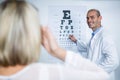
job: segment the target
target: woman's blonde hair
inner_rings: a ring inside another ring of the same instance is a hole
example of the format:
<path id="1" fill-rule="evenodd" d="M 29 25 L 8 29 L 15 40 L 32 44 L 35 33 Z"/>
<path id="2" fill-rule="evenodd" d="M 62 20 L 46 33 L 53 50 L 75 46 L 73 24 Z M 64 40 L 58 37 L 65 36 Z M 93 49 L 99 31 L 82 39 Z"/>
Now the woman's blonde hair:
<path id="1" fill-rule="evenodd" d="M 40 27 L 39 22 L 37 9 L 32 5 L 29 3 L 22 0 L 7 0 L 9 1 L 5 1 L 0 4 L 0 66 L 4 66 L 5 67 L 9 66 L 22 65 L 26 65 L 31 63 L 34 62 L 38 61 L 39 57 L 41 35 L 40 34 Z"/>

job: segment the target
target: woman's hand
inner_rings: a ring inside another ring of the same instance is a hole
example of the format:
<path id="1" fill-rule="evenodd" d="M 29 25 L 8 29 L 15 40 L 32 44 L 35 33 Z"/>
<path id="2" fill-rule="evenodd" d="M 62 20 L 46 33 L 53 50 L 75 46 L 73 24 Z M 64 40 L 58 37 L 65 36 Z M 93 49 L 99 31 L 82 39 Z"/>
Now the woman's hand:
<path id="1" fill-rule="evenodd" d="M 43 27 L 41 28 L 42 32 L 42 44 L 49 53 L 58 58 L 64 61 L 65 60 L 66 52 L 66 51 L 59 46 L 58 45 L 55 39 L 52 34 L 49 30 L 48 27 Z"/>

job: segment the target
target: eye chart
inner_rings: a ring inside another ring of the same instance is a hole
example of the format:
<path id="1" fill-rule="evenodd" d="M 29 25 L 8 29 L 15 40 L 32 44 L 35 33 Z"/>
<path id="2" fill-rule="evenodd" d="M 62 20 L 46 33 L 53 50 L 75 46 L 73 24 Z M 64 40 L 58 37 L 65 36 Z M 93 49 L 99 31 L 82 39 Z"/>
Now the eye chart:
<path id="1" fill-rule="evenodd" d="M 81 6 L 49 6 L 48 11 L 48 17 L 49 15 L 48 20 L 49 24 L 48 25 L 51 30 L 52 33 L 56 39 L 59 45 L 63 48 L 67 50 L 73 50 L 73 46 L 74 47 L 77 45 L 69 39 L 69 36 L 70 34 L 75 36 L 75 39 L 76 37 L 79 41 L 82 37 L 85 37 L 81 34 L 85 34 L 85 30 L 84 23 L 86 23 L 85 21 L 86 15 L 85 8 Z"/>

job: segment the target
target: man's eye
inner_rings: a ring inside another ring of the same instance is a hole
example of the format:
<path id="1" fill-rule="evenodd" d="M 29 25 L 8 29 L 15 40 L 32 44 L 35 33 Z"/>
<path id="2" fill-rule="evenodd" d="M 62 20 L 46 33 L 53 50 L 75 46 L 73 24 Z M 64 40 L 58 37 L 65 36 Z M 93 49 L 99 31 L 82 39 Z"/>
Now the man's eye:
<path id="1" fill-rule="evenodd" d="M 89 20 L 88 16 L 86 19 Z"/>
<path id="2" fill-rule="evenodd" d="M 94 19 L 94 16 L 92 16 L 91 19 Z"/>

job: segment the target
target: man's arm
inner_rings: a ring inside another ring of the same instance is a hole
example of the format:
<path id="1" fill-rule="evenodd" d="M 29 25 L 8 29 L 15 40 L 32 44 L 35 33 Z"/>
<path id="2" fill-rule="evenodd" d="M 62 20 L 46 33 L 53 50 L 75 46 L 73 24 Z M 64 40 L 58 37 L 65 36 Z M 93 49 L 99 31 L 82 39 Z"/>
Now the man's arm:
<path id="1" fill-rule="evenodd" d="M 73 36 L 75 35 L 69 35 L 69 39 L 75 43 L 76 43 L 77 47 L 80 52 L 87 52 L 87 44 L 80 40 L 79 42 L 77 39 Z"/>
<path id="2" fill-rule="evenodd" d="M 106 39 L 103 41 L 102 55 L 103 55 L 99 63 L 99 66 L 103 68 L 103 69 L 109 73 L 113 71 L 118 67 L 119 63 L 119 61 L 116 48 L 114 43 L 112 39 L 110 38 Z"/>

